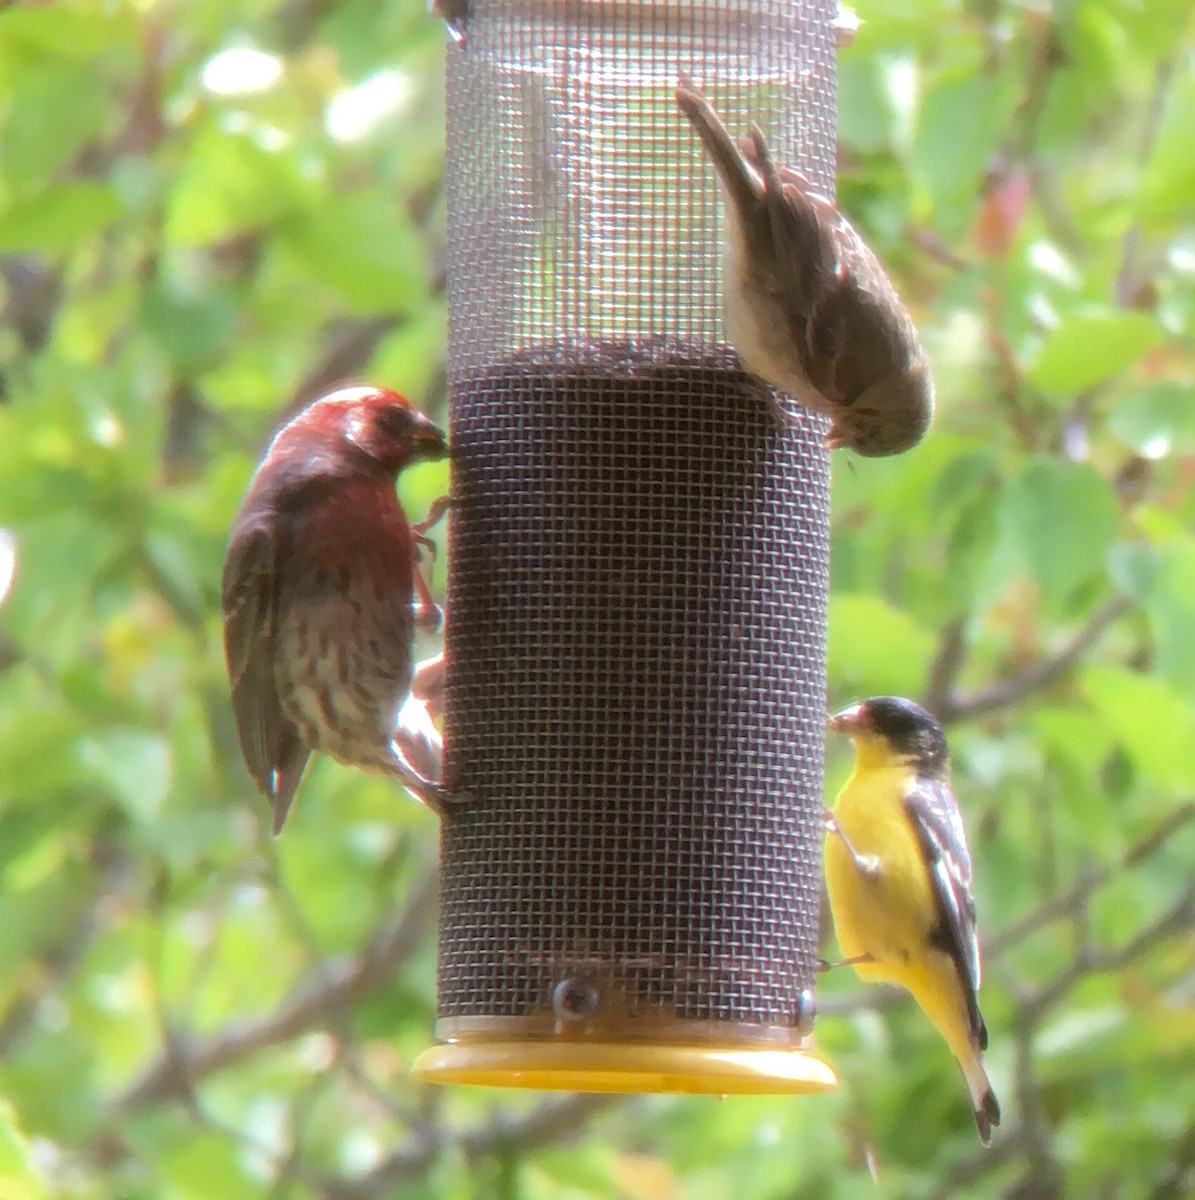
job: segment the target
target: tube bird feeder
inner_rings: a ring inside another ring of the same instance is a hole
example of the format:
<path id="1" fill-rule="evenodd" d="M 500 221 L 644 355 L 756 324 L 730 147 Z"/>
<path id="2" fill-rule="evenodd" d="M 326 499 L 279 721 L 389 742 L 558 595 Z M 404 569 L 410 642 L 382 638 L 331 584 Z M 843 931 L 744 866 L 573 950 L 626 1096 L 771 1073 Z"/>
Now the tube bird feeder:
<path id="1" fill-rule="evenodd" d="M 684 0 L 642 4 L 594 0 L 474 0 L 463 47 L 448 47 L 449 337 L 453 458 L 447 637 L 446 779 L 467 798 L 443 820 L 437 1044 L 418 1059 L 414 1072 L 425 1080 L 597 1091 L 792 1092 L 833 1088 L 834 1072 L 809 1050 L 819 913 L 828 543 L 828 465 L 820 417 L 783 430 L 723 339 L 720 276 L 721 227 L 716 177 L 673 99 L 679 71 L 691 75 L 738 134 L 756 120 L 779 156 L 828 189 L 833 169 L 834 5 L 812 0 Z"/>

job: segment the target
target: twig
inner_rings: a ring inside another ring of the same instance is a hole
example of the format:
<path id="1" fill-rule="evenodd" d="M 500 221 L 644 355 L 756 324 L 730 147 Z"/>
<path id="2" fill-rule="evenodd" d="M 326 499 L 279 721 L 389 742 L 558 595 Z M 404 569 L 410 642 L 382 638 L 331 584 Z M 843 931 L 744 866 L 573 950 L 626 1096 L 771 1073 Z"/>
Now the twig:
<path id="1" fill-rule="evenodd" d="M 1035 1029 L 1032 1023 L 1023 1019 L 1023 1010 L 1018 1009 L 1012 1032 L 1013 1036 L 1014 1066 L 1012 1076 L 1019 1130 L 1022 1134 L 1023 1156 L 1029 1168 L 1041 1178 L 1057 1178 L 1059 1171 L 1058 1163 L 1051 1144 L 1049 1115 L 1043 1103 L 1034 1065 Z"/>
<path id="2" fill-rule="evenodd" d="M 359 375 L 383 339 L 402 323 L 396 314 L 379 317 L 347 320 L 333 326 L 324 333 L 327 343 L 322 354 L 308 369 L 296 387 L 294 396 L 284 412 L 271 417 L 268 429 L 263 430 L 260 440 L 263 448 L 278 427 L 331 388 Z"/>
<path id="3" fill-rule="evenodd" d="M 371 1077 L 361 1058 L 359 1046 L 354 1035 L 352 1016 L 348 1006 L 340 1006 L 329 1014 L 328 1025 L 336 1041 L 336 1062 L 347 1078 L 352 1081 L 382 1109 L 427 1140 L 436 1141 L 437 1131 L 434 1124 L 390 1094 Z M 331 986 L 334 980 L 325 951 L 304 913 L 302 906 L 278 869 L 277 858 L 273 848 L 273 839 L 269 839 L 267 846 L 268 860 L 268 882 L 277 900 L 279 908 L 298 942 L 309 951 L 313 980 Z M 398 840 L 398 853 L 409 838 L 405 832 Z"/>
<path id="4" fill-rule="evenodd" d="M 1002 1132 L 990 1147 L 982 1147 L 958 1161 L 937 1189 L 930 1194 L 929 1200 L 955 1200 L 968 1194 L 969 1187 L 1008 1164 L 1016 1161 L 1020 1158 L 1025 1139 L 1025 1130 L 1019 1123 L 1006 1132 Z"/>

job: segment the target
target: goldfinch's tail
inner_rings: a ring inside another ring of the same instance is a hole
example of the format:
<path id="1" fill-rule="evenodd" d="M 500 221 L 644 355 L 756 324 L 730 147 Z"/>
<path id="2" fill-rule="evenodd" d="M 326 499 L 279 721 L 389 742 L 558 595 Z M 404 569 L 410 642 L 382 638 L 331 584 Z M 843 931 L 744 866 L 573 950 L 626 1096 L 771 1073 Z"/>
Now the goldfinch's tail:
<path id="1" fill-rule="evenodd" d="M 961 1063 L 972 1105 L 974 1117 L 981 1142 L 986 1146 L 991 1143 L 992 1129 L 1000 1124 L 1001 1118 L 1000 1108 L 979 1054 L 975 1053 Z"/>

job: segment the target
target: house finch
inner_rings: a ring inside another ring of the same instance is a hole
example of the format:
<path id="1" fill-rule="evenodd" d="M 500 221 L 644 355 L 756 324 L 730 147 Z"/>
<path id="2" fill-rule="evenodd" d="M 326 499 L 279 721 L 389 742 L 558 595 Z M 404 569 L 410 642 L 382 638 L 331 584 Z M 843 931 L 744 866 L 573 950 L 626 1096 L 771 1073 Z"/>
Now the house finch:
<path id="1" fill-rule="evenodd" d="M 831 716 L 827 727 L 850 737 L 855 743 L 856 765 L 827 819 L 825 862 L 827 891 L 840 947 L 862 979 L 896 984 L 908 989 L 946 1041 L 963 1070 L 980 1139 L 987 1145 L 1002 1116 L 982 1061 L 989 1037 L 977 1002 L 981 972 L 971 865 L 962 818 L 952 791 L 949 754 L 944 734 L 932 715 L 912 701 L 897 697 L 873 697 Z"/>
<path id="2" fill-rule="evenodd" d="M 419 572 L 417 557 L 428 523 L 411 527 L 396 498 L 395 477 L 411 462 L 446 458 L 448 451 L 443 431 L 393 390 L 351 386 L 317 400 L 279 431 L 254 475 L 233 524 L 223 576 L 222 599 L 226 655 L 239 740 L 247 769 L 273 806 L 275 834 L 280 831 L 311 752 L 322 751 L 346 764 L 394 776 L 437 810 L 446 797 L 439 786 L 415 770 L 393 742 L 397 712 L 412 682 L 414 630 L 438 628 L 442 618 Z M 432 512 L 432 522 L 443 512 L 443 503 Z"/>
<path id="3" fill-rule="evenodd" d="M 927 431 L 933 415 L 933 388 L 929 365 L 910 315 L 877 258 L 831 200 L 818 194 L 798 171 L 776 165 L 756 124 L 737 145 L 704 96 L 683 74 L 676 91 L 678 105 L 697 131 L 718 172 L 726 200 L 724 259 L 724 302 L 728 335 L 746 370 L 805 405 L 833 418 L 826 445 L 849 448 L 864 456 L 887 456 L 912 448 Z"/>

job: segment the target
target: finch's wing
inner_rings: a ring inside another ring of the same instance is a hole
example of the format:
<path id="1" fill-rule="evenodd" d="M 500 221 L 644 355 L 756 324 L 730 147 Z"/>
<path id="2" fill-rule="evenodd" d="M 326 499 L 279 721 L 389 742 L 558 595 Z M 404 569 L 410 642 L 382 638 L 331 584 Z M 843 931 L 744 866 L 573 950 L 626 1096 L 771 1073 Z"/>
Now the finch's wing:
<path id="1" fill-rule="evenodd" d="M 275 638 L 277 617 L 278 541 L 265 521 L 235 527 L 226 558 L 222 586 L 225 650 L 238 735 L 246 766 L 260 789 L 285 813 L 309 756 L 293 725 L 282 712 L 275 679 Z"/>
<path id="2" fill-rule="evenodd" d="M 905 796 L 906 809 L 922 850 L 928 869 L 938 911 L 938 921 L 930 936 L 933 944 L 954 961 L 967 1004 L 969 1024 L 974 1041 L 983 1050 L 987 1044 L 987 1032 L 979 1009 L 977 996 L 981 975 L 980 957 L 972 879 L 972 866 L 960 811 L 948 783 L 921 779 Z"/>

